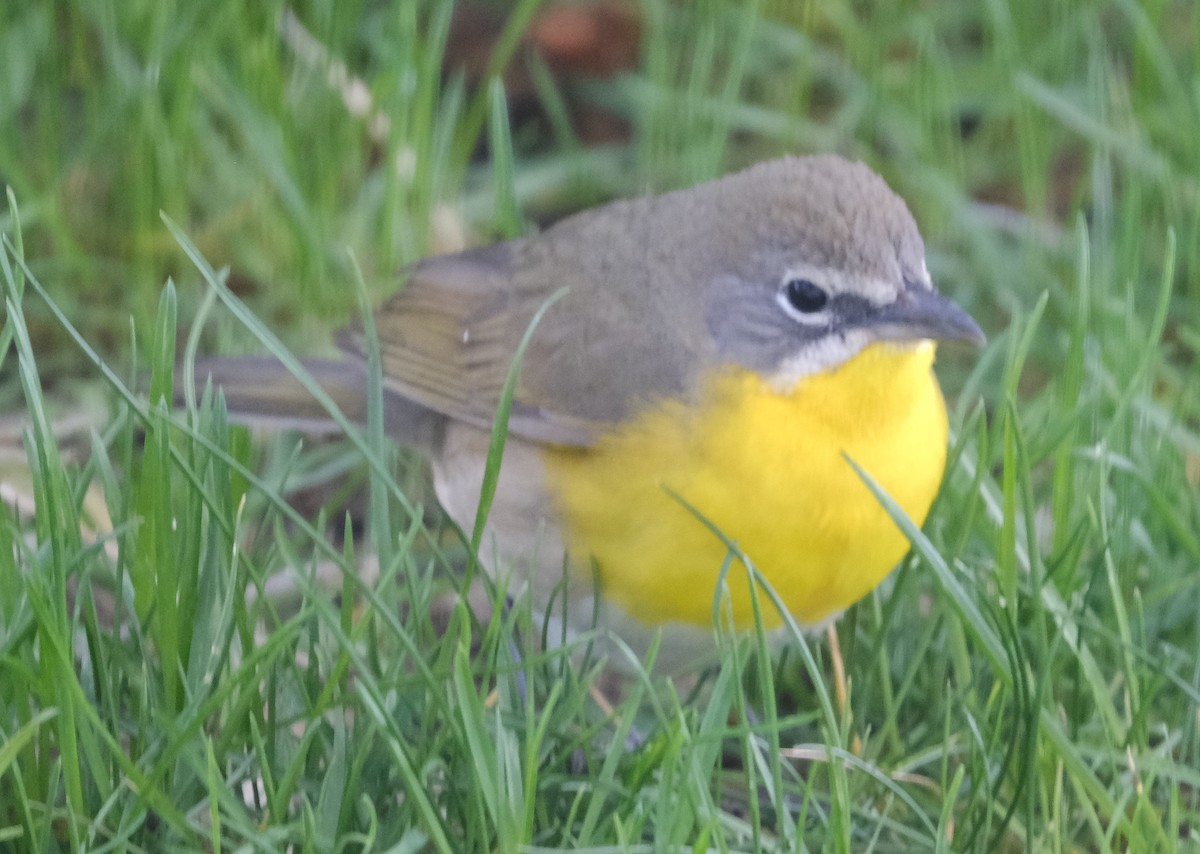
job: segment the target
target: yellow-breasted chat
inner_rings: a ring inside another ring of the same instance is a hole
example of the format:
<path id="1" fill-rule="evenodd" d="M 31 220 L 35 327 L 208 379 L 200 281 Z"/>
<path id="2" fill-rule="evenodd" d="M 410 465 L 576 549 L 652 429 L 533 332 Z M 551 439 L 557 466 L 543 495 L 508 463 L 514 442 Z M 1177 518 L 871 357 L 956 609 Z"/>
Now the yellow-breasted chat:
<path id="1" fill-rule="evenodd" d="M 868 472 L 916 522 L 923 522 L 942 480 L 947 444 L 947 413 L 932 367 L 937 340 L 983 341 L 974 319 L 935 290 L 925 263 L 923 241 L 905 202 L 865 165 L 826 155 L 775 160 L 683 191 L 612 203 L 566 218 L 540 234 L 419 262 L 407 271 L 404 287 L 376 311 L 388 430 L 430 457 L 437 499 L 465 530 L 474 523 L 493 422 L 507 373 L 534 316 L 562 289 L 535 326 L 521 360 L 499 480 L 480 555 L 488 569 L 525 581 L 538 608 L 562 593 L 564 555 L 569 565 L 565 612 L 568 628 L 589 628 L 594 620 L 639 651 L 661 630 L 660 668 L 676 669 L 712 647 L 713 596 L 734 541 L 804 626 L 826 623 L 875 587 L 904 556 L 908 542 L 847 459 Z M 288 417 L 313 414 L 314 401 L 278 367 L 259 360 L 213 360 L 200 367 L 224 388 L 231 410 Z M 338 337 L 347 359 L 313 364 L 313 373 L 352 417 L 366 410 L 366 344 L 360 327 L 350 327 Z M 733 619 L 740 629 L 754 625 L 747 572 L 726 573 Z M 763 613 L 768 629 L 781 622 L 768 606 Z"/>

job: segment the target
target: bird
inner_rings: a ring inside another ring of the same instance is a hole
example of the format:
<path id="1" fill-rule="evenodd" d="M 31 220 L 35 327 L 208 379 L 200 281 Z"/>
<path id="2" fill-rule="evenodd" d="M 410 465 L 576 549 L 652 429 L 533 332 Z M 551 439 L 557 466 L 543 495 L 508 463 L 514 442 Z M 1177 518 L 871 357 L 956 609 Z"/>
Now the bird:
<path id="1" fill-rule="evenodd" d="M 779 629 L 788 615 L 804 628 L 825 626 L 882 582 L 908 551 L 909 542 L 854 466 L 869 474 L 917 524 L 922 524 L 943 481 L 948 439 L 948 412 L 933 367 L 938 341 L 985 342 L 971 314 L 934 288 L 917 224 L 905 202 L 868 166 L 830 153 L 774 159 L 686 189 L 615 201 L 565 217 L 540 233 L 420 261 L 402 271 L 403 286 L 375 311 L 387 432 L 428 457 L 439 504 L 466 531 L 475 521 L 494 420 L 522 339 L 529 335 L 518 365 L 499 476 L 479 555 L 486 570 L 513 582 L 571 638 L 594 629 L 639 657 L 656 648 L 655 670 L 678 672 L 711 655 L 718 596 L 736 631 Z M 323 416 L 302 386 L 265 358 L 215 359 L 199 362 L 196 372 L 222 387 L 231 412 L 286 417 Z M 351 418 L 366 419 L 369 342 L 361 321 L 336 335 L 344 358 L 307 363 Z M 733 565 L 743 556 L 778 596 L 785 614 L 761 603 L 756 613 L 750 573 Z"/>

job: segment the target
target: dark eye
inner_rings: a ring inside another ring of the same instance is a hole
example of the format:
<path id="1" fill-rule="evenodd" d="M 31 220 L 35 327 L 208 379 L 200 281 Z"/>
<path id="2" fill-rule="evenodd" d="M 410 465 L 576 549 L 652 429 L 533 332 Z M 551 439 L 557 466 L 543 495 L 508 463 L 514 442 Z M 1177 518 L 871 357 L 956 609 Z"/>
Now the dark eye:
<path id="1" fill-rule="evenodd" d="M 802 313 L 816 313 L 825 307 L 828 301 L 828 295 L 825 290 L 808 279 L 800 278 L 791 278 L 783 285 L 783 293 L 791 307 Z"/>

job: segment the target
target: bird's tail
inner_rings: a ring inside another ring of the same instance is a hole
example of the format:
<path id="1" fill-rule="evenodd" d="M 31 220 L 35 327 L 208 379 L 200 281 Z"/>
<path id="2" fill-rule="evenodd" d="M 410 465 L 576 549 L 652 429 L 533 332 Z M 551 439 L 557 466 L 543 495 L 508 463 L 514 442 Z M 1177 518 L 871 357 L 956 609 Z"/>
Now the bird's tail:
<path id="1" fill-rule="evenodd" d="M 329 413 L 296 376 L 277 360 L 268 356 L 212 357 L 197 360 L 195 367 L 196 389 L 200 392 L 208 382 L 223 393 L 231 419 L 240 423 L 269 426 L 315 433 L 334 433 L 341 430 Z M 352 423 L 365 425 L 368 417 L 367 369 L 363 365 L 349 361 L 311 359 L 302 362 L 305 369 Z M 385 387 L 382 400 L 385 430 L 398 441 L 425 450 L 432 449 L 438 440 L 442 418 L 436 413 Z M 176 406 L 183 406 L 182 383 L 176 381 Z"/>

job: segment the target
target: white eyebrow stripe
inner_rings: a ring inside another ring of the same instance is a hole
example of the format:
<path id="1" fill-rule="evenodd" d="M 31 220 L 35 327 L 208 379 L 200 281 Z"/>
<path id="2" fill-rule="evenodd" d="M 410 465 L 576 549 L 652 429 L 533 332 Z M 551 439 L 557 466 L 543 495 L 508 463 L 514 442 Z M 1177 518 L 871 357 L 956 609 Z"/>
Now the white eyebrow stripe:
<path id="1" fill-rule="evenodd" d="M 799 264 L 788 267 L 780 282 L 781 286 L 792 278 L 807 279 L 826 289 L 831 296 L 849 294 L 861 297 L 876 306 L 885 306 L 895 301 L 898 292 L 896 284 L 880 278 L 852 275 L 836 268 Z"/>

